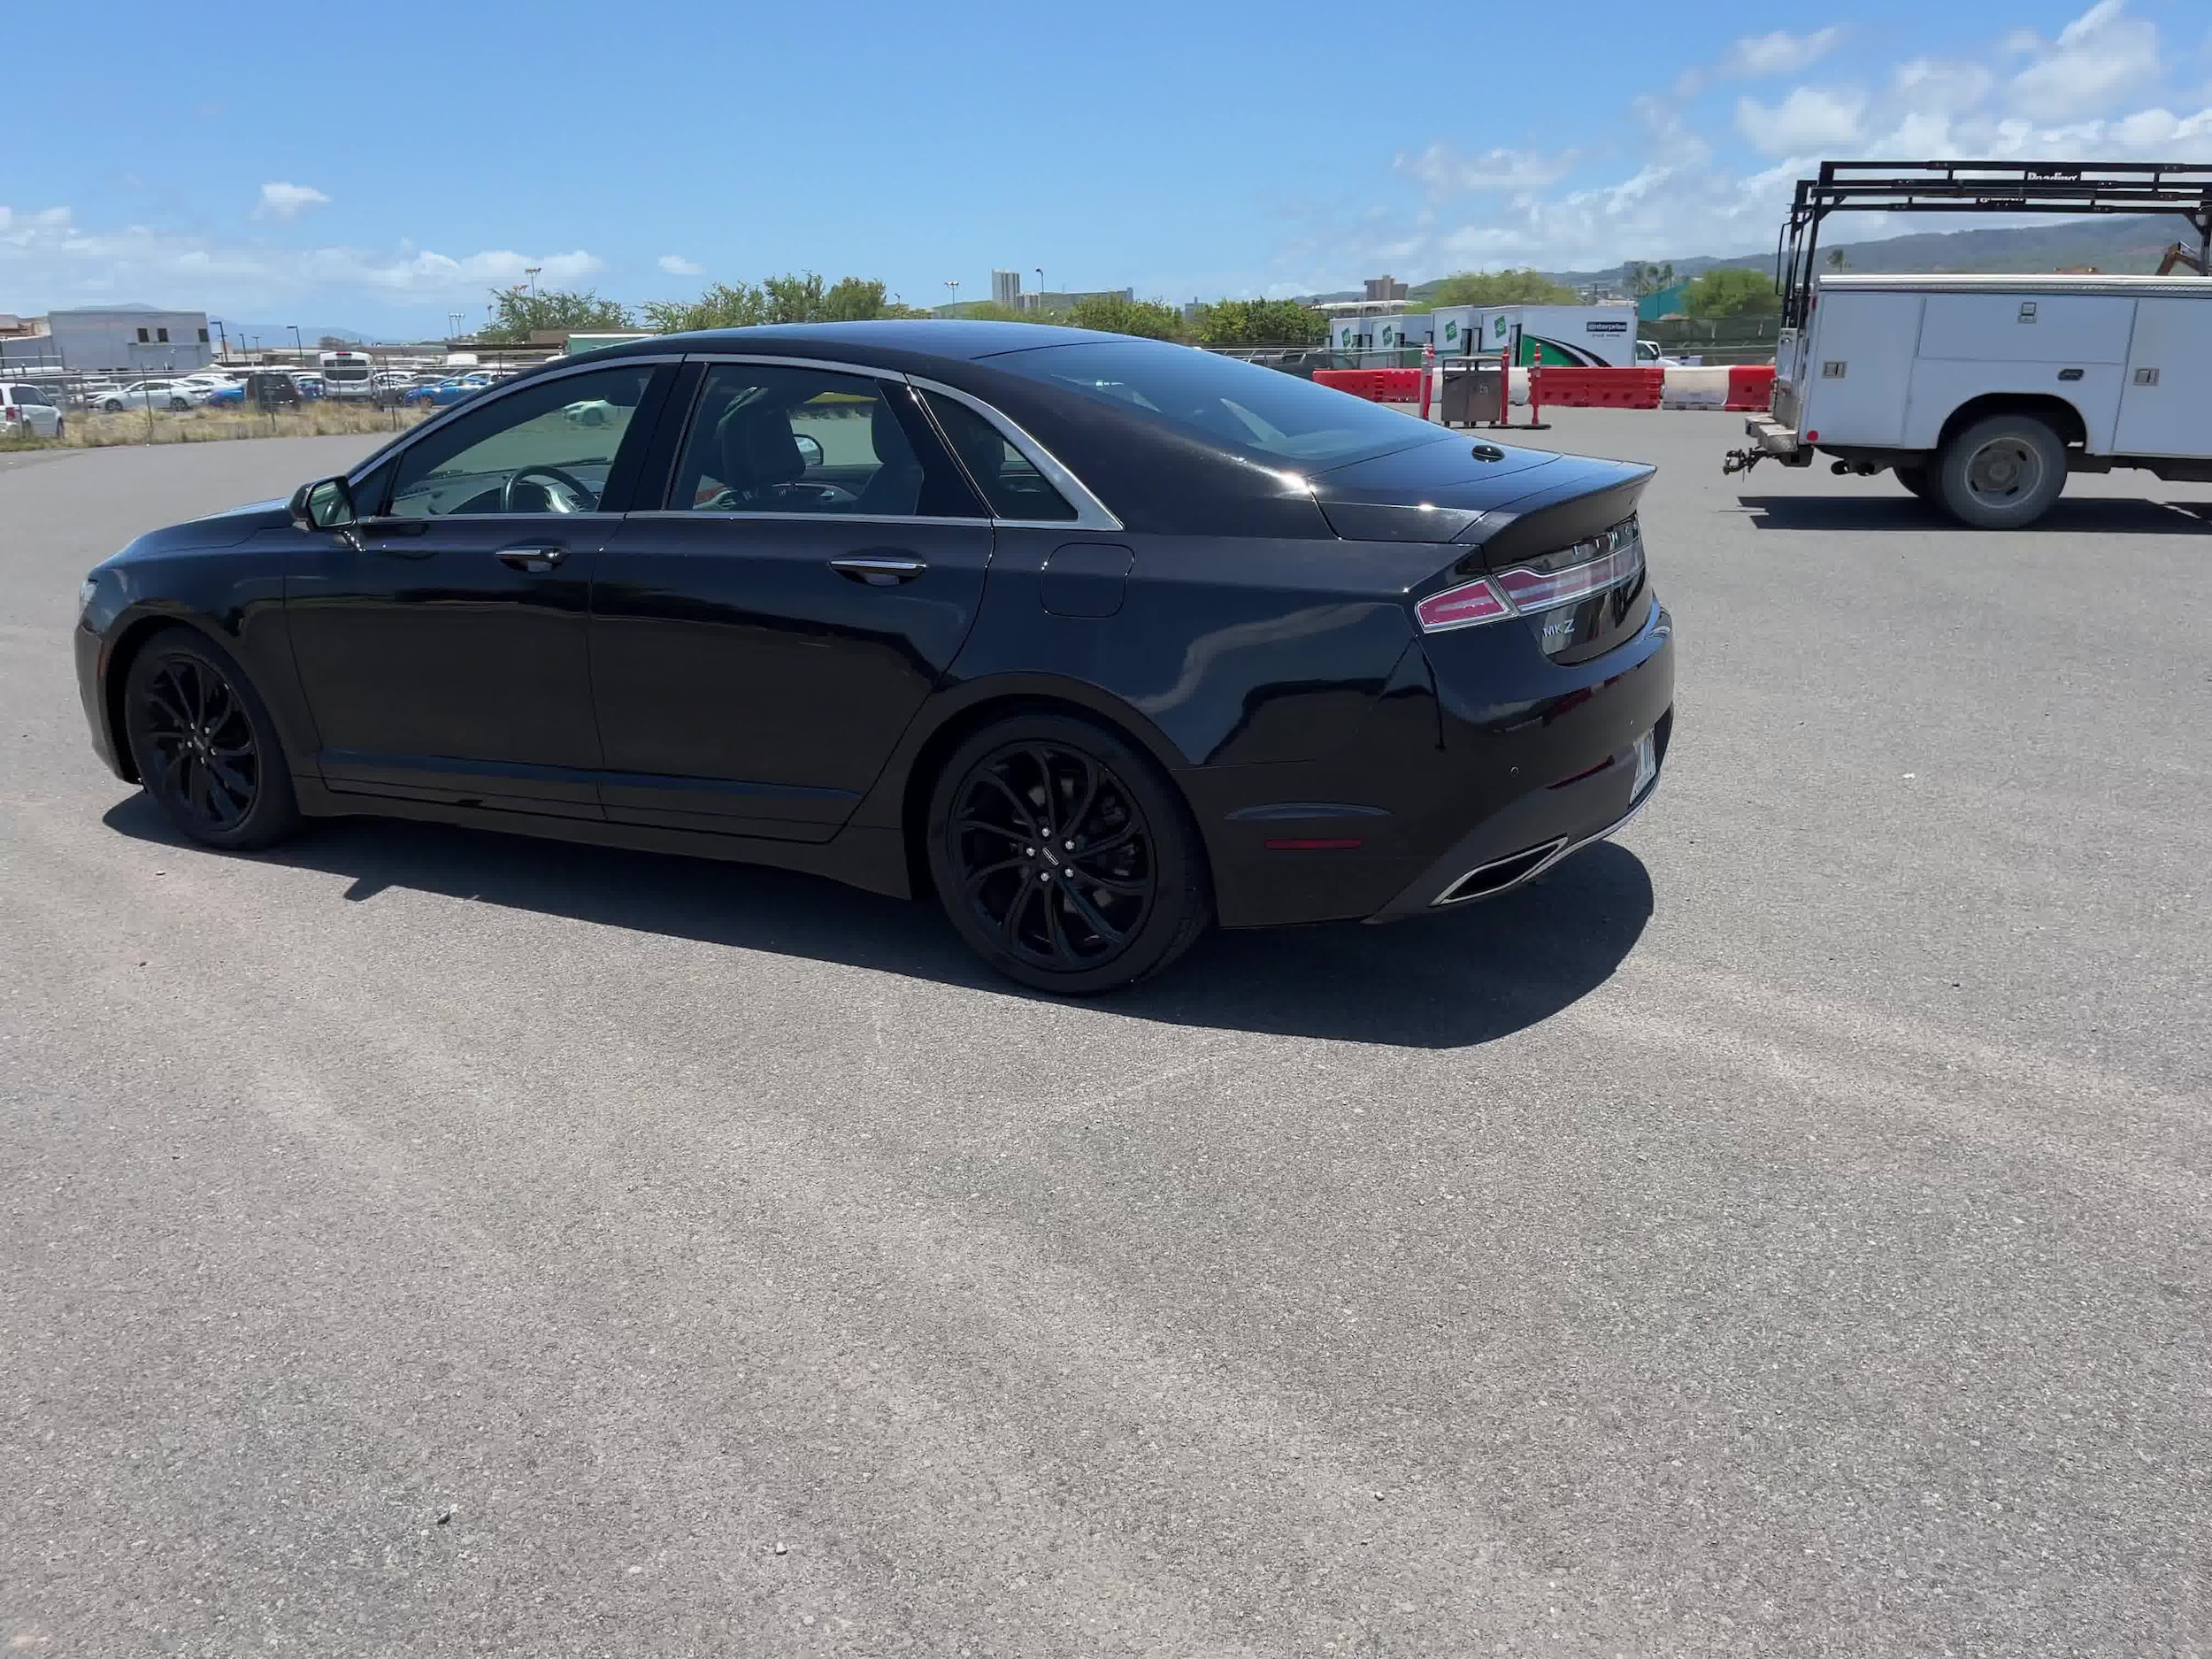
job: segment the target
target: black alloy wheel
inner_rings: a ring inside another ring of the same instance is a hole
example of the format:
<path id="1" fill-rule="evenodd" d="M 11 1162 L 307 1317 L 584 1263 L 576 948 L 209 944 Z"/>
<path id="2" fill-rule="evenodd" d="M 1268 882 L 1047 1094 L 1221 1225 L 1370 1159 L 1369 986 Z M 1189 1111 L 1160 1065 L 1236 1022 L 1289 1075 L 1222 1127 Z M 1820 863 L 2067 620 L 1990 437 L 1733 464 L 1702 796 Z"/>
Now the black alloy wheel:
<path id="1" fill-rule="evenodd" d="M 291 783 L 268 716 L 242 673 L 219 649 L 180 627 L 150 640 L 132 662 L 125 691 L 128 744 L 146 790 L 181 832 L 203 844 L 234 849 L 265 846 L 293 832 L 299 817 Z"/>
<path id="2" fill-rule="evenodd" d="M 1202 854 L 1179 798 L 1148 758 L 1113 733 L 1071 717 L 1040 714 L 1014 717 L 979 732 L 956 753 L 940 777 L 932 806 L 929 848 L 932 872 L 949 914 L 964 937 L 1002 972 L 1039 988 L 1079 994 L 1113 989 L 1164 967 L 1186 949 L 1210 918 Z"/>

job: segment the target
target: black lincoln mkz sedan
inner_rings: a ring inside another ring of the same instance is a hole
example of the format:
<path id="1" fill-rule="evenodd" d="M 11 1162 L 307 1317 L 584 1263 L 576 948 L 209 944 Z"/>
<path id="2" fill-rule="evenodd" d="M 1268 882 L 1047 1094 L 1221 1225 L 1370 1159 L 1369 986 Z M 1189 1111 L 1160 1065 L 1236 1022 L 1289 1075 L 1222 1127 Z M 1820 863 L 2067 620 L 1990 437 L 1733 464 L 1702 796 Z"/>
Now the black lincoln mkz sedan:
<path id="1" fill-rule="evenodd" d="M 221 849 L 265 847 L 319 815 L 396 815 L 783 866 L 902 896 L 934 890 L 960 933 L 1004 973 L 1056 992 L 1098 992 L 1162 969 L 1204 928 L 1402 918 L 1502 893 L 1624 823 L 1654 787 L 1671 725 L 1671 623 L 1649 590 L 1635 507 L 1650 468 L 1496 446 L 1275 372 L 1171 344 L 1027 325 L 924 321 L 753 329 L 645 340 L 540 368 L 404 434 L 350 472 L 272 502 L 146 534 L 86 579 L 76 658 L 95 748 L 195 840 Z"/>

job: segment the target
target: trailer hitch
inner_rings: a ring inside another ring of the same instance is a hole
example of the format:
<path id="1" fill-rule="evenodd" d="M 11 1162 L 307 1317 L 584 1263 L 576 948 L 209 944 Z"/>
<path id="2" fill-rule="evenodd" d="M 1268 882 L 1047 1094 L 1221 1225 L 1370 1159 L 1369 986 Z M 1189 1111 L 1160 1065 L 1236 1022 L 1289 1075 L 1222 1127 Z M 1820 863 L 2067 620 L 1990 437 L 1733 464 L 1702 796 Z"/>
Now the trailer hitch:
<path id="1" fill-rule="evenodd" d="M 1770 457 L 1770 452 L 1760 449 L 1747 448 L 1729 451 L 1724 456 L 1723 472 L 1724 477 L 1737 472 L 1747 472 L 1761 461 Z"/>

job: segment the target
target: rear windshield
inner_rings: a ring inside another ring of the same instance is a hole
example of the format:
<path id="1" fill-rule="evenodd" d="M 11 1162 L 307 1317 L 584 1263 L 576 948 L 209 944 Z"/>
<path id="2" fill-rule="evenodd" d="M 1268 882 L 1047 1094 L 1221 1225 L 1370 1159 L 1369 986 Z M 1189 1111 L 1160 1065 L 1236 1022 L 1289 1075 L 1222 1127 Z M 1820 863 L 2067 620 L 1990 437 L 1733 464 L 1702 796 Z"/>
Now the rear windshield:
<path id="1" fill-rule="evenodd" d="M 1191 348 L 1157 342 L 1117 339 L 1017 350 L 988 357 L 990 365 L 1109 403 L 1141 410 L 1164 423 L 1264 464 L 1343 465 L 1433 441 L 1441 434 L 1433 425 L 1289 374 Z"/>

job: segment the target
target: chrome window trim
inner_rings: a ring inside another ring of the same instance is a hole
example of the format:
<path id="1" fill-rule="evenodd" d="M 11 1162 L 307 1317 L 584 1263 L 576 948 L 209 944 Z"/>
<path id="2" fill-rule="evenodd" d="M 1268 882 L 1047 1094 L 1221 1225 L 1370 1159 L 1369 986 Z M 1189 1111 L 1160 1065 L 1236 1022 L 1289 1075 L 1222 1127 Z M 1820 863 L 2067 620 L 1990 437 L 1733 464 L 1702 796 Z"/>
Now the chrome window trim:
<path id="1" fill-rule="evenodd" d="M 987 519 L 916 515 L 864 516 L 827 513 L 702 513 L 676 509 L 654 510 L 632 516 L 818 520 L 923 524 L 988 524 L 995 527 L 1062 530 L 1087 529 L 1121 532 L 1125 526 L 1065 465 L 1010 419 L 972 394 L 931 379 L 892 369 L 833 359 L 733 351 L 685 353 L 685 362 L 787 367 L 856 375 L 952 397 L 981 415 L 1077 508 L 1075 519 L 1025 520 L 994 517 Z M 966 468 L 948 442 L 946 449 L 964 474 Z"/>
<path id="2" fill-rule="evenodd" d="M 505 397 L 538 384 L 634 364 L 655 365 L 682 363 L 683 355 L 672 352 L 626 357 L 611 361 L 568 365 L 540 373 L 527 372 L 487 388 L 480 396 L 449 406 L 415 426 L 397 440 L 367 457 L 347 478 L 349 488 L 384 464 L 396 461 L 430 434 L 465 413 L 473 413 Z M 468 515 L 472 517 L 503 517 L 508 515 Z"/>
<path id="3" fill-rule="evenodd" d="M 620 517 L 632 519 L 666 519 L 689 522 L 761 520 L 787 522 L 894 524 L 913 526 L 945 526 L 989 528 L 1003 521 L 972 516 L 936 517 L 923 515 L 850 514 L 830 512 L 790 512 L 666 508 L 635 511 Z"/>
<path id="4" fill-rule="evenodd" d="M 827 358 L 813 358 L 733 351 L 711 352 L 694 351 L 686 353 L 683 361 L 710 364 L 737 364 L 817 370 L 825 372 L 853 374 L 882 380 L 904 381 L 908 377 L 897 371 Z"/>
<path id="5" fill-rule="evenodd" d="M 954 387 L 918 375 L 909 374 L 902 377 L 916 388 L 951 398 L 980 415 L 1074 505 L 1078 513 L 1073 520 L 1033 521 L 996 518 L 993 522 L 1016 527 L 1124 531 L 1124 523 L 1062 462 L 1009 417 L 975 396 Z"/>

